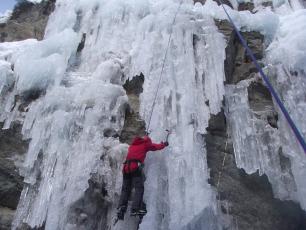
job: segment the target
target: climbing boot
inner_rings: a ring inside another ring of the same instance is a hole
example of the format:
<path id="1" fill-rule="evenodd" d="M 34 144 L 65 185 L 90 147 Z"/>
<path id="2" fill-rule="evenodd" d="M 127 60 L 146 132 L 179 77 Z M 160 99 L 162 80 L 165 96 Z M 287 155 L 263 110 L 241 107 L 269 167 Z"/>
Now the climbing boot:
<path id="1" fill-rule="evenodd" d="M 137 216 L 138 215 L 138 211 L 136 210 L 131 210 L 130 216 Z"/>
<path id="2" fill-rule="evenodd" d="M 117 218 L 120 220 L 124 220 L 124 215 L 126 211 L 127 207 L 125 206 L 120 206 L 117 210 Z"/>
<path id="3" fill-rule="evenodd" d="M 138 215 L 141 216 L 145 216 L 147 213 L 146 205 L 143 201 L 141 204 L 141 207 L 138 211 Z"/>
<path id="4" fill-rule="evenodd" d="M 140 209 L 139 209 L 137 213 L 138 213 L 139 216 L 144 216 L 148 213 L 147 212 L 146 208 L 142 208 Z"/>

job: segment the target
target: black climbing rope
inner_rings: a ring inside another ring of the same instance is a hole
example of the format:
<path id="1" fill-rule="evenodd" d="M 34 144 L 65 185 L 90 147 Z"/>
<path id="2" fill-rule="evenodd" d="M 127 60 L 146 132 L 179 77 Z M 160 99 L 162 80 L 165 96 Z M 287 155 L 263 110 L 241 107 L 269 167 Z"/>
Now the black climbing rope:
<path id="1" fill-rule="evenodd" d="M 152 107 L 150 113 L 149 120 L 147 128 L 147 132 L 149 132 L 149 130 L 151 122 L 153 111 L 155 106 L 158 93 L 161 81 L 162 76 L 164 69 L 166 59 L 170 45 L 171 40 L 173 32 L 173 27 L 175 23 L 178 13 L 183 2 L 183 0 L 181 0 L 181 1 L 178 7 L 174 17 L 173 21 L 171 25 L 171 31 L 168 42 L 166 50 L 163 61 L 162 68 L 161 70 L 159 79 L 156 91 L 153 102 Z"/>

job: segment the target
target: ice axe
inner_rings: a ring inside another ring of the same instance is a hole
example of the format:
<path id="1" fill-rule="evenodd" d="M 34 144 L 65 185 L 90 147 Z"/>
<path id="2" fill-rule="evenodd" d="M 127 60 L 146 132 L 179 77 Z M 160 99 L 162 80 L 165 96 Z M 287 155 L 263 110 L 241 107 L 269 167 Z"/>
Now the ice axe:
<path id="1" fill-rule="evenodd" d="M 170 130 L 166 129 L 165 131 L 167 132 L 166 139 L 165 143 L 166 142 L 168 142 L 169 136 L 171 132 Z"/>

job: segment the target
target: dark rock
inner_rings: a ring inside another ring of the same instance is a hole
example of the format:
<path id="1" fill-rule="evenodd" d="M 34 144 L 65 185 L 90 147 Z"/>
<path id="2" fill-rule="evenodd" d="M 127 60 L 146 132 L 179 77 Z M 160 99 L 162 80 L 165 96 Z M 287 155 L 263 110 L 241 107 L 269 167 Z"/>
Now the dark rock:
<path id="1" fill-rule="evenodd" d="M 223 135 L 226 129 L 226 121 L 225 117 L 212 115 L 209 121 L 209 125 L 207 129 L 206 130 L 210 133 L 216 134 Z"/>
<path id="2" fill-rule="evenodd" d="M 290 172 L 291 170 L 291 163 L 290 159 L 283 154 L 282 148 L 279 149 L 280 162 L 281 170 L 284 172 Z"/>
<path id="3" fill-rule="evenodd" d="M 242 32 L 242 34 L 245 39 L 246 40 L 249 47 L 253 52 L 256 59 L 262 59 L 263 57 L 264 46 L 263 48 L 264 37 L 261 33 L 253 31 L 251 32 Z M 247 54 L 246 56 L 246 61 L 251 62 L 251 60 L 249 56 Z"/>
<path id="4" fill-rule="evenodd" d="M 17 227 L 17 230 L 44 230 L 45 228 L 45 226 L 44 225 L 40 227 L 31 228 L 28 224 L 23 223 L 21 226 Z"/>
<path id="5" fill-rule="evenodd" d="M 226 53 L 226 58 L 224 62 L 225 75 L 227 84 L 235 84 L 242 80 L 254 77 L 252 73 L 257 73 L 258 71 L 247 54 L 245 48 L 241 44 L 232 26 L 228 21 L 223 20 L 221 21 L 215 21 L 216 25 L 221 33 L 223 33 L 227 42 Z M 263 58 L 263 49 L 264 51 L 263 43 L 264 39 L 263 35 L 258 32 L 242 32 L 243 37 L 246 39 L 247 43 L 250 48 L 254 53 L 255 57 L 259 60 Z"/>
<path id="6" fill-rule="evenodd" d="M 77 49 L 77 53 L 81 52 L 84 48 L 86 39 L 86 33 L 83 33 L 82 36 L 81 42 L 79 44 Z"/>
<path id="7" fill-rule="evenodd" d="M 11 17 L 6 23 L 0 26 L 0 42 L 5 42 L 25 40 L 25 39 L 34 38 L 41 40 L 43 39 L 45 29 L 49 16 L 53 11 L 55 7 L 55 0 L 49 0 L 47 1 L 43 1 L 39 4 L 35 4 L 26 1 L 22 1 L 15 7 Z"/>
<path id="8" fill-rule="evenodd" d="M 236 67 L 234 71 L 231 83 L 236 84 L 241 81 L 244 80 L 255 77 L 253 73 L 257 73 L 258 72 L 254 64 L 252 63 L 243 63 L 240 65 L 236 65 Z"/>
<path id="9" fill-rule="evenodd" d="M 20 195 L 23 188 L 23 178 L 19 175 L 17 167 L 15 165 L 14 158 L 22 160 L 23 156 L 26 152 L 28 148 L 28 142 L 23 140 L 22 141 L 21 129 L 21 125 L 14 123 L 10 129 L 6 130 L 2 130 L 3 124 L 2 122 L 0 125 L 1 130 L 0 131 L 0 225 L 0 229 L 5 229 L 9 229 L 13 216 L 18 204 Z M 8 228 L 4 226 L 9 226 Z"/>
<path id="10" fill-rule="evenodd" d="M 23 140 L 21 134 L 21 125 L 14 123 L 10 129 L 0 131 L 0 229 L 9 229 L 16 209 L 23 186 L 23 178 L 19 175 L 18 170 L 15 165 L 14 158 L 22 159 L 28 148 L 28 142 Z M 30 38 L 36 38 L 40 40 L 43 38 L 46 25 L 49 16 L 55 7 L 55 0 L 48 0 L 39 4 L 35 4 L 25 1 L 21 1 L 16 6 L 10 19 L 4 24 L 0 24 L 0 42 L 18 41 Z M 15 98 L 15 103 L 18 99 L 22 101 L 20 108 L 17 108 L 21 111 L 25 111 L 29 102 L 38 98 L 43 92 L 33 90 Z M 30 229 L 27 225 L 19 229 Z M 0 124 L 1 129 L 4 124 Z M 15 68 L 12 65 L 12 70 Z"/>
<path id="11" fill-rule="evenodd" d="M 11 224 L 13 220 L 15 211 L 5 207 L 1 207 L 0 205 L 0 229 L 3 230 L 10 230 L 11 228 Z"/>
<path id="12" fill-rule="evenodd" d="M 126 82 L 123 86 L 123 87 L 128 95 L 133 94 L 137 96 L 139 96 L 143 91 L 142 84 L 143 86 L 144 80 L 144 76 L 142 73 L 138 76 L 135 76 L 130 82 L 129 78 Z"/>
<path id="13" fill-rule="evenodd" d="M 25 12 L 30 11 L 35 4 L 31 2 L 29 2 L 25 0 L 19 0 L 15 7 L 14 6 L 14 10 L 11 17 L 12 20 L 16 20 Z"/>
<path id="14" fill-rule="evenodd" d="M 202 4 L 205 4 L 206 0 L 194 0 L 194 3 L 197 3 L 198 2 Z"/>
<path id="15" fill-rule="evenodd" d="M 253 82 L 249 85 L 248 90 L 248 99 L 250 108 L 256 117 L 266 121 L 270 126 L 274 128 L 278 128 L 277 122 L 278 120 L 278 114 L 274 107 L 272 97 L 268 89 L 260 82 Z"/>
<path id="16" fill-rule="evenodd" d="M 239 3 L 238 7 L 238 11 L 248 11 L 253 12 L 254 8 L 254 3 L 250 2 L 241 2 L 243 3 Z"/>
<path id="17" fill-rule="evenodd" d="M 8 130 L 1 130 L 0 133 L 0 206 L 7 207 L 11 209 L 16 209 L 23 186 L 23 178 L 19 174 L 17 169 L 14 163 L 14 157 L 22 157 L 22 155 L 26 153 L 28 146 L 28 142 L 22 140 L 22 137 L 20 133 L 21 129 L 21 126 L 17 124 L 13 124 L 12 128 Z M 1 128 L 3 125 L 1 123 Z"/>
<path id="18" fill-rule="evenodd" d="M 139 114 L 139 104 L 140 106 L 139 97 L 140 93 L 143 91 L 142 86 L 144 82 L 144 78 L 143 74 L 139 74 L 141 75 L 134 77 L 131 81 L 127 80 L 123 87 L 126 91 L 128 96 L 129 102 L 129 106 L 126 111 L 125 120 L 124 126 L 120 136 L 120 142 L 130 144 L 134 137 L 137 136 L 144 136 L 145 134 L 146 128 L 145 123 L 141 118 Z"/>
<path id="19" fill-rule="evenodd" d="M 227 135 L 226 125 L 219 125 L 220 121 L 225 120 L 224 112 L 220 112 L 217 116 L 212 116 L 208 129 L 208 133 L 205 137 L 207 150 L 207 158 L 211 176 L 210 183 L 216 187 L 219 201 L 223 207 L 223 212 L 233 217 L 233 224 L 237 229 L 248 230 L 270 230 L 274 229 L 283 230 L 299 230 L 306 229 L 306 213 L 301 209 L 299 205 L 291 201 L 281 201 L 274 198 L 271 186 L 266 176 L 260 176 L 256 173 L 249 175 L 242 170 L 237 168 L 235 162 L 235 158 L 233 154 L 233 149 L 230 138 Z M 284 167 L 287 168 L 290 161 L 284 161 Z M 218 130 L 218 132 L 213 131 Z"/>
<path id="20" fill-rule="evenodd" d="M 248 98 L 250 106 L 250 108 L 254 111 L 262 111 L 266 109 L 268 107 L 273 107 L 273 104 L 272 97 L 268 89 L 262 84 L 258 82 L 253 82 L 249 85 L 248 90 Z"/>
<path id="21" fill-rule="evenodd" d="M 274 128 L 278 128 L 277 121 L 278 123 L 278 115 L 276 111 L 271 112 L 273 113 L 267 115 L 267 121 L 270 126 Z"/>
<path id="22" fill-rule="evenodd" d="M 96 229 L 108 229 L 107 222 L 107 218 L 108 210 L 112 204 L 106 199 L 105 199 L 108 195 L 108 193 L 105 186 L 105 182 L 103 182 L 103 176 L 102 178 L 97 175 L 92 175 L 92 177 L 89 181 L 89 187 L 82 198 L 73 204 L 68 213 L 68 217 L 67 218 L 69 222 L 74 225 L 77 225 L 79 230 Z"/>
<path id="23" fill-rule="evenodd" d="M 216 25 L 221 33 L 223 33 L 227 42 L 227 46 L 225 51 L 226 53 L 226 58 L 224 62 L 224 66 L 226 81 L 227 83 L 232 82 L 233 73 L 235 68 L 235 58 L 237 54 L 238 44 L 238 43 L 234 29 L 231 24 L 227 21 L 226 20 L 222 20 L 220 21 L 215 21 Z"/>
<path id="24" fill-rule="evenodd" d="M 262 6 L 266 7 L 270 7 L 273 8 L 273 2 L 271 1 L 267 1 L 269 2 L 262 2 Z"/>
<path id="25" fill-rule="evenodd" d="M 221 4 L 224 4 L 232 8 L 233 10 L 233 7 L 230 1 L 228 0 L 219 0 L 223 3 Z M 198 2 L 204 5 L 206 1 L 207 0 L 194 0 L 194 3 L 197 3 Z M 218 5 L 220 5 L 219 1 L 217 0 L 213 0 L 216 2 L 217 2 Z"/>

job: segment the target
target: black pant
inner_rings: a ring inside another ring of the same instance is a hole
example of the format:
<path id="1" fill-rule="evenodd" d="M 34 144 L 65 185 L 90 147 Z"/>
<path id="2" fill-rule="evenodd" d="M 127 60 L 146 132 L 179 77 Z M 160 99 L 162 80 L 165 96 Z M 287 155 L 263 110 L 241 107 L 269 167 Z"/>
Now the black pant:
<path id="1" fill-rule="evenodd" d="M 144 184 L 145 178 L 143 173 L 141 169 L 137 169 L 135 172 L 129 173 L 123 173 L 123 181 L 120 200 L 119 203 L 119 207 L 124 206 L 128 207 L 127 206 L 128 200 L 130 196 L 131 192 L 134 187 L 135 190 L 132 199 L 132 211 L 136 211 L 140 209 L 142 207 L 142 203 L 144 191 Z"/>

